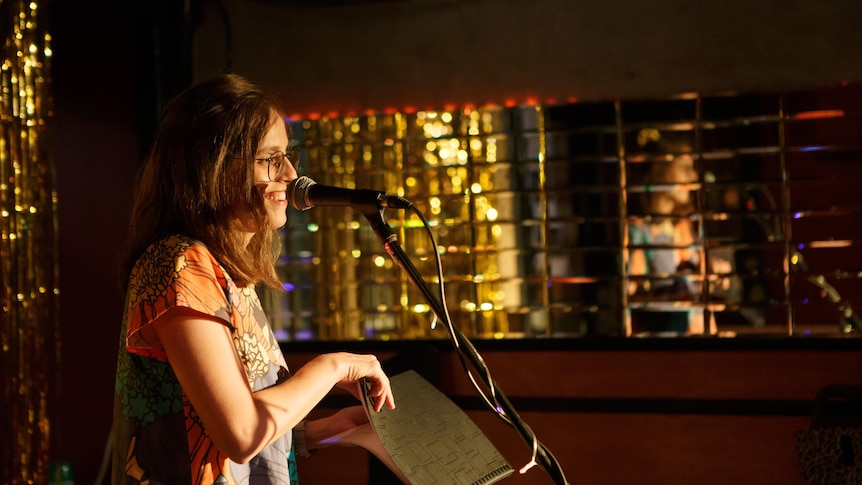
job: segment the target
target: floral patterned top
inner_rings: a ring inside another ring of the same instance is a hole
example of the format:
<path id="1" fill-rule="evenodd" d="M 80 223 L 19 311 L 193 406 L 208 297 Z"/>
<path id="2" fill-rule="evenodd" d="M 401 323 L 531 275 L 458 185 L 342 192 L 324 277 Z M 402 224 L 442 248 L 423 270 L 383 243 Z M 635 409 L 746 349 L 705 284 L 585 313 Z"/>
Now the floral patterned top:
<path id="1" fill-rule="evenodd" d="M 130 275 L 116 376 L 113 439 L 113 484 L 160 483 L 205 485 L 214 484 L 298 484 L 291 434 L 277 440 L 246 464 L 234 463 L 216 449 L 174 374 L 163 349 L 145 340 L 140 330 L 153 322 L 172 307 L 187 307 L 216 317 L 231 329 L 237 354 L 245 365 L 248 381 L 254 392 L 286 380 L 289 376 L 288 369 L 253 287 L 239 288 L 203 244 L 182 236 L 172 236 L 153 243 L 137 261 Z"/>

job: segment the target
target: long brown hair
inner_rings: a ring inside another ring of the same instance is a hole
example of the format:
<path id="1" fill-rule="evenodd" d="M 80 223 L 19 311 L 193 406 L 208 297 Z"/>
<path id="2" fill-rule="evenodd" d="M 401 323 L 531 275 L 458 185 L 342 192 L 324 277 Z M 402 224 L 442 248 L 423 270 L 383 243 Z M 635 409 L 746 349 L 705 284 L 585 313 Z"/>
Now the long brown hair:
<path id="1" fill-rule="evenodd" d="M 133 265 L 147 247 L 158 239 L 174 233 L 202 241 L 240 288 L 260 281 L 274 288 L 280 287 L 274 265 L 277 252 L 262 199 L 253 184 L 254 155 L 261 140 L 271 126 L 275 115 L 282 112 L 277 101 L 240 76 L 224 74 L 190 88 L 169 102 L 152 148 L 138 175 L 128 236 L 121 260 L 121 285 L 125 290 Z M 247 246 L 235 210 L 244 207 L 250 210 L 256 231 Z"/>

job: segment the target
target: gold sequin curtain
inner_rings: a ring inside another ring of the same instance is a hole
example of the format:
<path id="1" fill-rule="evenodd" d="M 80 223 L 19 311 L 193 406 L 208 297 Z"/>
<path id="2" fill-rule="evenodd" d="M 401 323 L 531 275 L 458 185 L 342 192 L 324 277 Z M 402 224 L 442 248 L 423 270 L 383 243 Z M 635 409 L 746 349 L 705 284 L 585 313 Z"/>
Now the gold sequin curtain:
<path id="1" fill-rule="evenodd" d="M 50 422 L 56 394 L 59 357 L 58 332 L 58 296 L 55 176 L 49 147 L 51 110 L 49 76 L 51 52 L 51 40 L 46 28 L 47 13 L 43 3 L 35 1 L 0 1 L 0 31 L 3 35 L 2 66 L 0 70 L 0 121 L 0 275 L 2 279 L 0 337 L 2 360 L 3 403 L 0 412 L 4 430 L 1 443 L 0 484 L 46 483 L 50 442 Z"/>

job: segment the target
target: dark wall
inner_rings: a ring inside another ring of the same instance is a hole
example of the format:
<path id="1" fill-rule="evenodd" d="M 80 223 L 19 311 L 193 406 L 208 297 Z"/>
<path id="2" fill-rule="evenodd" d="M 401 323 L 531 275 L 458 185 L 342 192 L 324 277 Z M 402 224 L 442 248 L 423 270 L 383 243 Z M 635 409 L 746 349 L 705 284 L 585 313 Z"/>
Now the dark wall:
<path id="1" fill-rule="evenodd" d="M 117 283 L 115 257 L 125 232 L 131 184 L 139 157 L 137 111 L 137 89 L 133 32 L 127 27 L 134 24 L 130 12 L 95 5 L 62 3 L 51 6 L 55 54 L 53 68 L 55 143 L 55 161 L 58 173 L 60 282 L 60 328 L 62 347 L 60 357 L 60 401 L 52 431 L 52 458 L 70 461 L 77 479 L 84 483 L 92 482 L 97 474 L 111 422 L 113 386 L 122 302 Z"/>
<path id="2" fill-rule="evenodd" d="M 163 99 L 188 84 L 189 63 L 178 56 L 183 50 L 176 47 L 183 28 L 182 14 L 123 2 L 74 1 L 51 3 L 49 11 L 54 54 L 51 68 L 54 97 L 54 151 L 58 180 L 60 280 L 60 398 L 52 428 L 52 460 L 70 460 L 79 483 L 91 483 L 98 474 L 111 423 L 114 378 L 123 300 L 117 278 L 117 254 L 125 236 L 134 175 L 153 134 Z M 182 2 L 162 2 L 180 7 Z"/>
<path id="3" fill-rule="evenodd" d="M 205 77 L 229 64 L 238 72 L 281 92 L 297 113 L 363 112 L 367 109 L 433 108 L 451 105 L 536 101 L 599 100 L 666 96 L 695 91 L 704 94 L 726 91 L 787 90 L 862 80 L 862 33 L 856 24 L 862 16 L 862 3 L 852 0 L 817 2 L 775 0 L 664 1 L 480 0 L 465 2 L 442 0 L 338 1 L 319 2 L 299 0 L 261 1 L 225 0 L 232 35 L 225 37 L 224 19 L 214 7 L 206 8 L 195 49 L 195 76 Z"/>
<path id="4" fill-rule="evenodd" d="M 828 347 L 817 341 L 769 342 L 699 340 L 695 342 L 672 339 L 659 343 L 633 339 L 599 340 L 579 339 L 575 342 L 543 341 L 528 344 L 532 349 L 514 350 L 508 341 L 479 342 L 477 346 L 493 376 L 516 410 L 560 464 L 569 483 L 597 485 L 639 484 L 646 485 L 690 484 L 713 485 L 766 483 L 788 485 L 803 485 L 795 443 L 795 434 L 810 427 L 813 395 L 829 384 L 862 385 L 862 378 L 853 365 L 860 357 L 859 345 Z M 350 350 L 376 352 L 390 376 L 409 368 L 418 371 L 464 410 L 516 470 L 530 461 L 530 445 L 482 404 L 448 342 L 421 347 L 409 342 L 361 343 Z M 380 475 L 366 451 L 345 446 L 321 451 L 300 463 L 300 482 L 306 485 L 341 483 L 380 485 Z M 516 473 L 501 482 L 510 485 L 544 485 L 554 483 L 549 474 L 536 467 L 523 475 Z M 286 344 L 288 364 L 296 368 L 314 355 L 298 344 Z M 327 402 L 315 412 L 331 413 Z M 314 351 L 324 351 L 333 346 L 321 345 Z"/>

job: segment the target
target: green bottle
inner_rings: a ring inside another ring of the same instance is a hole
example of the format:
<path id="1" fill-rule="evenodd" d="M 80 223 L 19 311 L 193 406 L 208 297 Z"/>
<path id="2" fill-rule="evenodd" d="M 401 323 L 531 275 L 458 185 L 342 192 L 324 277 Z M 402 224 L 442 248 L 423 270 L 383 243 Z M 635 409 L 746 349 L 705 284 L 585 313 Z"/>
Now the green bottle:
<path id="1" fill-rule="evenodd" d="M 74 478 L 71 463 L 67 461 L 62 461 L 58 462 L 51 462 L 49 465 L 49 473 L 48 480 L 49 485 L 74 485 Z"/>

